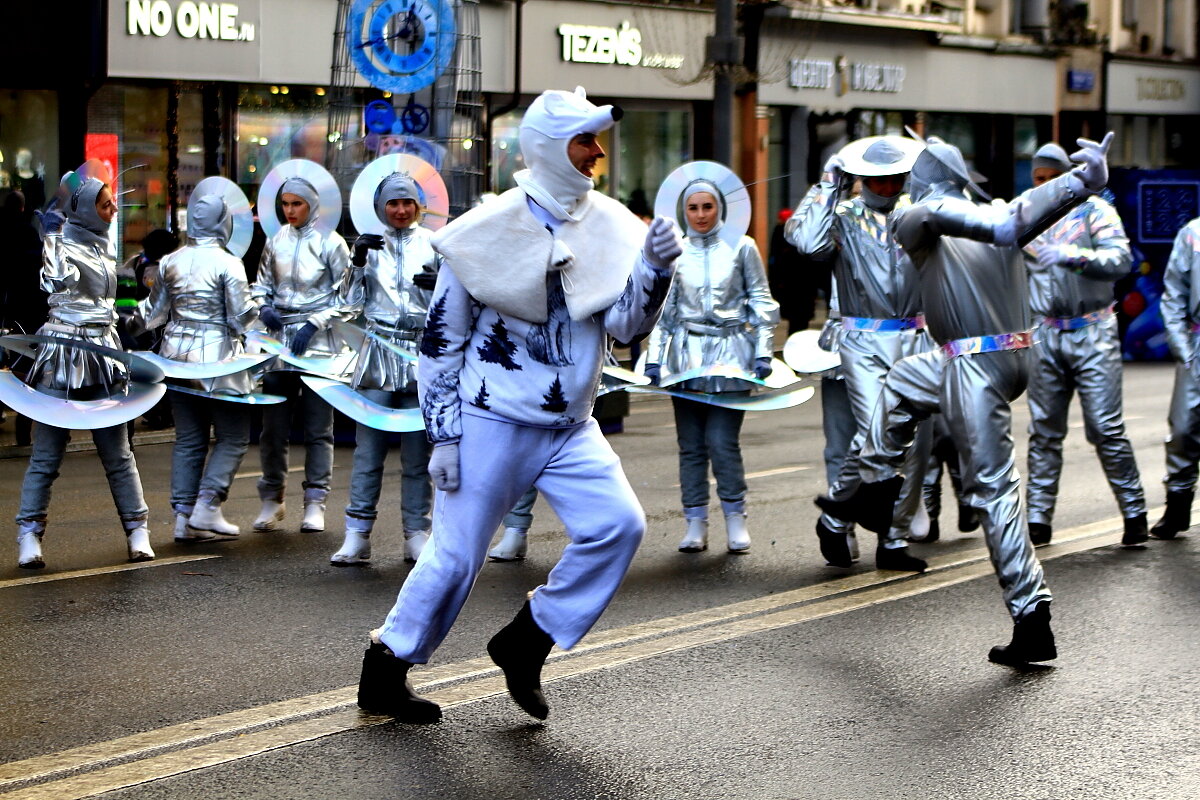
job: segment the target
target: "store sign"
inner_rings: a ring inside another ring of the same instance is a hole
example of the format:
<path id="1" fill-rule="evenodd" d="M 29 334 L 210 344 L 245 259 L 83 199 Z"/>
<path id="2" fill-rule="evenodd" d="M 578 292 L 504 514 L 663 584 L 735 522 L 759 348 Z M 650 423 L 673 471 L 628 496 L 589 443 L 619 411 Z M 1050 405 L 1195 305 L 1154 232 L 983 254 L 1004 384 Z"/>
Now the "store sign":
<path id="1" fill-rule="evenodd" d="M 878 93 L 901 93 L 906 70 L 901 64 L 851 63 L 842 55 L 833 60 L 811 59 L 792 59 L 789 63 L 789 85 L 796 89 L 810 89 L 827 90 L 833 87 L 840 97 L 848 91 Z"/>
<path id="2" fill-rule="evenodd" d="M 639 29 L 631 26 L 628 21 L 623 21 L 618 28 L 586 25 L 562 24 L 558 26 L 557 31 L 561 39 L 561 57 L 564 62 L 632 66 L 666 69 L 680 69 L 684 61 L 684 55 L 644 51 L 642 45 L 642 35 Z"/>
<path id="3" fill-rule="evenodd" d="M 1069 69 L 1067 72 L 1067 91 L 1074 93 L 1089 93 L 1093 91 L 1095 87 L 1095 72 L 1091 70 L 1083 70 Z"/>
<path id="4" fill-rule="evenodd" d="M 165 37 L 174 30 L 180 36 L 187 39 L 205 39 L 253 42 L 256 35 L 256 23 L 238 21 L 239 6 L 235 3 L 221 2 L 195 2 L 191 0 L 183 0 L 174 6 L 167 0 L 126 0 L 127 6 L 126 22 L 128 35 Z"/>
<path id="5" fill-rule="evenodd" d="M 1183 81 L 1174 78 L 1137 77 L 1137 100 L 1172 101 L 1179 101 L 1185 97 L 1186 89 Z"/>

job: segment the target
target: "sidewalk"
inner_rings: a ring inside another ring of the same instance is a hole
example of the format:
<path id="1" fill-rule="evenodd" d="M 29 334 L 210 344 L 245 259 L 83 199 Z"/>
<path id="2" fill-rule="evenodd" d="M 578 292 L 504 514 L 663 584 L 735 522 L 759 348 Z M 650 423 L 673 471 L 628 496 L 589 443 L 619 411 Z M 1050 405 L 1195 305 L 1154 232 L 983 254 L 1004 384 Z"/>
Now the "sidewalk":
<path id="1" fill-rule="evenodd" d="M 15 423 L 17 416 L 12 410 L 4 410 L 4 420 L 0 422 L 0 459 L 15 458 L 28 458 L 31 452 L 31 445 L 17 445 L 16 440 Z M 175 436 L 174 428 L 154 429 L 147 427 L 144 421 L 139 419 L 135 427 L 134 446 L 174 442 Z M 86 430 L 73 431 L 66 452 L 90 451 L 94 449 L 90 432 Z"/>

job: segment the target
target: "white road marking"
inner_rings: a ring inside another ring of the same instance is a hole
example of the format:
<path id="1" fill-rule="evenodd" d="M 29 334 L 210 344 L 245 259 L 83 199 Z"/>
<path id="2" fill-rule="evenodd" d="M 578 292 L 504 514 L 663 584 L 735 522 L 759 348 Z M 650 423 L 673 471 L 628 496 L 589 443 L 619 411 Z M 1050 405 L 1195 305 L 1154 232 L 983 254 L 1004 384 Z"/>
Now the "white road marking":
<path id="1" fill-rule="evenodd" d="M 222 556 L 214 554 L 203 555 L 168 557 L 148 561 L 46 574 L 20 578 L 0 580 L 0 589 L 19 586 L 95 576 L 127 571 L 159 567 L 198 561 L 221 558 Z"/>

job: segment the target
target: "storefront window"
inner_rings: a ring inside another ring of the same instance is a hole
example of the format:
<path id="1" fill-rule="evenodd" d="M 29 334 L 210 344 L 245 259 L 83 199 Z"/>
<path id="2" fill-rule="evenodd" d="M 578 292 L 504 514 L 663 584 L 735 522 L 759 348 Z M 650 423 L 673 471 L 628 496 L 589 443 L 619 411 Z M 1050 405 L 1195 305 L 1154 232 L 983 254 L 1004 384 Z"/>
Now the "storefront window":
<path id="1" fill-rule="evenodd" d="M 252 201 L 256 197 L 258 186 L 274 165 L 294 158 L 303 158 L 324 164 L 328 133 L 328 109 L 323 88 L 277 86 L 243 87 L 238 102 L 236 182 L 240 184 Z"/>
<path id="2" fill-rule="evenodd" d="M 1034 117 L 1018 116 L 1014 122 L 1014 144 L 1013 149 L 1014 157 L 1014 196 L 1032 188 L 1032 159 L 1040 145 L 1039 137 L 1038 120 Z"/>
<path id="3" fill-rule="evenodd" d="M 627 110 L 617 128 L 620 142 L 620 157 L 617 195 L 619 200 L 632 208 L 635 212 L 652 214 L 655 197 L 662 182 L 672 170 L 691 159 L 690 114 L 683 110 L 654 111 L 646 110 Z"/>
<path id="4" fill-rule="evenodd" d="M 137 252 L 143 239 L 152 229 L 168 227 L 166 110 L 168 88 L 107 84 L 90 99 L 88 117 L 89 146 L 97 150 L 86 154 L 103 158 L 105 152 L 115 150 L 118 156 L 114 171 L 118 177 L 116 187 L 120 212 L 117 217 L 118 258 L 123 259 Z"/>
<path id="5" fill-rule="evenodd" d="M 52 192 L 61 174 L 58 162 L 58 106 L 56 93 L 52 91 L 0 90 L 0 195 L 7 195 L 9 191 L 16 189 L 25 193 L 27 210 L 39 209 L 44 203 L 48 192 Z"/>

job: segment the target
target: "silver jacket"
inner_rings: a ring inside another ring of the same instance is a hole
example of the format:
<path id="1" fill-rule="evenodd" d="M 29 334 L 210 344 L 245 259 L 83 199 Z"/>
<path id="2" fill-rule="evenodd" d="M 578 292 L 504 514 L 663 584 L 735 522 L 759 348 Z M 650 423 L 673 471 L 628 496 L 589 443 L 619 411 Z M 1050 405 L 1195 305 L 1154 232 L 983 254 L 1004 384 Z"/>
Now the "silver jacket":
<path id="1" fill-rule="evenodd" d="M 682 254 L 676 261 L 676 276 L 664 305 L 661 319 L 651 334 L 647 349 L 648 362 L 662 365 L 664 376 L 713 365 L 732 366 L 752 373 L 756 358 L 770 358 L 773 352 L 773 335 L 780 318 L 778 303 L 771 297 L 763 264 L 754 240 L 743 235 L 736 250 L 714 233 L 686 237 Z M 721 378 L 702 378 L 686 381 L 678 388 L 708 392 L 747 390 L 751 384 L 737 380 Z"/>
<path id="2" fill-rule="evenodd" d="M 1068 174 L 1033 189 L 1006 206 L 982 206 L 968 200 L 961 190 L 949 184 L 935 184 L 928 196 L 914 205 L 894 212 L 890 221 L 897 240 L 921 272 L 923 303 L 929 332 L 938 344 L 964 338 L 1028 331 L 1031 326 L 1027 276 L 1019 247 L 1001 247 L 993 245 L 993 231 L 999 221 L 1014 216 L 1018 221 L 1018 244 L 1024 246 L 1085 198 L 1075 196 L 1067 182 Z"/>
<path id="3" fill-rule="evenodd" d="M 1025 249 L 1026 263 L 1030 273 L 1030 297 L 1033 314 L 1038 317 L 1072 318 L 1105 308 L 1113 303 L 1112 283 L 1129 272 L 1132 260 L 1129 242 L 1122 222 L 1115 209 L 1101 197 L 1094 195 L 1053 225 Z M 1061 247 L 1055 266 L 1050 269 L 1042 269 L 1037 259 L 1038 248 L 1049 245 Z"/>
<path id="4" fill-rule="evenodd" d="M 329 356 L 339 354 L 343 348 L 341 340 L 329 327 L 336 318 L 346 319 L 350 317 L 342 305 L 339 292 L 349 266 L 349 250 L 343 238 L 335 232 L 321 234 L 311 223 L 299 228 L 286 224 L 266 243 L 260 262 L 256 280 L 251 287 L 251 295 L 256 305 L 272 304 L 282 317 L 285 325 L 282 336 L 284 343 L 289 345 L 296 331 L 307 321 L 319 329 L 309 344 L 307 356 Z"/>
<path id="5" fill-rule="evenodd" d="M 1160 304 L 1160 308 L 1166 331 L 1168 345 L 1174 357 L 1181 362 L 1192 362 L 1196 356 L 1196 335 L 1191 327 L 1200 323 L 1200 217 L 1192 220 L 1178 232 L 1163 278 L 1164 288 Z"/>
<path id="6" fill-rule="evenodd" d="M 68 223 L 61 234 L 48 235 L 44 240 L 41 286 L 48 293 L 49 317 L 38 334 L 66 338 L 83 338 L 93 343 L 120 350 L 122 346 L 116 332 L 116 261 L 109 241 Z M 123 365 L 97 354 L 77 349 L 41 346 L 30 374 L 30 382 L 46 388 L 61 390 L 98 386 L 120 389 L 125 385 L 126 371 Z"/>
<path id="7" fill-rule="evenodd" d="M 354 314 L 362 313 L 368 329 L 416 356 L 432 292 L 416 287 L 411 278 L 424 271 L 435 272 L 441 267 L 441 257 L 431 248 L 429 231 L 418 225 L 403 230 L 389 229 L 384 236 L 384 249 L 368 251 L 365 267 L 351 266 L 349 274 L 341 289 L 342 304 Z M 358 357 L 352 384 L 353 388 L 395 391 L 415 391 L 415 363 L 404 359 L 368 337 Z"/>
<path id="8" fill-rule="evenodd" d="M 920 283 L 916 269 L 894 240 L 888 225 L 889 215 L 871 209 L 858 197 L 839 202 L 837 188 L 832 182 L 822 181 L 812 187 L 797 209 L 785 224 L 785 238 L 801 252 L 817 259 L 837 258 L 833 271 L 838 288 L 841 315 L 877 319 L 915 318 L 922 310 Z M 896 211 L 909 205 L 908 195 L 902 195 L 896 202 Z"/>
<path id="9" fill-rule="evenodd" d="M 160 355 L 177 361 L 193 363 L 212 363 L 235 357 L 243 352 L 241 336 L 257 317 L 258 308 L 251 300 L 243 263 L 224 249 L 216 239 L 202 239 L 165 256 L 160 262 L 150 295 L 138 305 L 138 318 L 147 329 L 166 324 L 159 350 Z M 197 381 L 195 388 L 238 394 L 248 394 L 253 390 L 249 371 L 223 377 Z"/>

